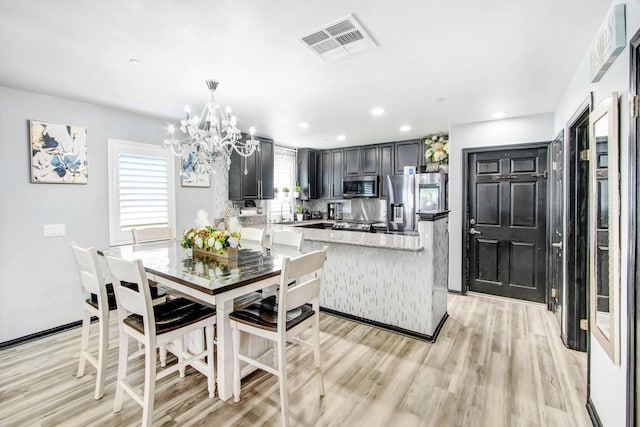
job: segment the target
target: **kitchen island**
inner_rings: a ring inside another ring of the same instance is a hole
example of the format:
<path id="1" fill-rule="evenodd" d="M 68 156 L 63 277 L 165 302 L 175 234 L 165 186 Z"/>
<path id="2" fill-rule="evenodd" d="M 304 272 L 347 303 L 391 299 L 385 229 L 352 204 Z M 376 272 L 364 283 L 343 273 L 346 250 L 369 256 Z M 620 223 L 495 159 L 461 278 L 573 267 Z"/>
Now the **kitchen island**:
<path id="1" fill-rule="evenodd" d="M 316 250 L 327 244 L 328 250 L 321 293 L 321 308 L 328 312 L 338 314 L 416 337 L 429 340 L 434 339 L 447 316 L 448 256 L 448 216 L 446 212 L 424 216 L 419 223 L 418 235 L 408 235 L 343 231 L 337 230 L 304 228 L 304 250 Z M 283 229 L 297 229 L 303 222 L 295 225 L 267 225 L 267 232 Z"/>

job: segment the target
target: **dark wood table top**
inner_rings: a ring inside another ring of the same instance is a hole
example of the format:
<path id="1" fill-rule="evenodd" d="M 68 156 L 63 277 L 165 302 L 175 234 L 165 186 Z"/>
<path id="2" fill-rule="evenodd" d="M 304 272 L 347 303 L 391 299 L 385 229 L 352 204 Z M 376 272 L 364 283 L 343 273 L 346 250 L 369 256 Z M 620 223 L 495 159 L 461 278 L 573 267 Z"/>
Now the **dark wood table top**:
<path id="1" fill-rule="evenodd" d="M 179 241 L 172 240 L 114 247 L 109 249 L 108 254 L 130 260 L 137 258 L 141 260 L 147 272 L 184 285 L 210 295 L 217 295 L 261 280 L 280 275 L 283 255 L 272 254 L 270 250 L 257 247 L 239 248 L 237 261 L 226 264 L 209 257 L 192 257 L 192 249 L 185 249 L 181 247 Z"/>

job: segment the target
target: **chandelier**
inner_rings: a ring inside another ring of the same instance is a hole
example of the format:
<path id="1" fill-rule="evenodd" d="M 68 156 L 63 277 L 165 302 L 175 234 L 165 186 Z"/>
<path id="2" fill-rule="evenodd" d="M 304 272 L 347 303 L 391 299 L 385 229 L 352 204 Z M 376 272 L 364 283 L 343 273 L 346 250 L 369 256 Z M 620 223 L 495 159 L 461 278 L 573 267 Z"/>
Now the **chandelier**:
<path id="1" fill-rule="evenodd" d="M 180 121 L 179 131 L 184 135 L 176 138 L 176 128 L 172 125 L 168 126 L 169 139 L 165 139 L 163 145 L 172 149 L 173 154 L 181 159 L 182 166 L 181 172 L 193 172 L 200 175 L 215 172 L 213 165 L 216 160 L 222 158 L 226 160 L 227 170 L 231 164 L 231 157 L 234 151 L 245 159 L 245 174 L 247 173 L 246 158 L 256 151 L 260 151 L 259 141 L 254 138 L 255 130 L 252 126 L 249 131 L 250 136 L 243 141 L 241 132 L 236 126 L 236 117 L 231 115 L 231 109 L 228 107 L 223 111 L 220 105 L 215 102 L 214 95 L 219 82 L 207 79 L 206 84 L 211 94 L 211 100 L 204 106 L 200 116 L 192 116 L 190 106 L 185 106 L 186 118 Z"/>

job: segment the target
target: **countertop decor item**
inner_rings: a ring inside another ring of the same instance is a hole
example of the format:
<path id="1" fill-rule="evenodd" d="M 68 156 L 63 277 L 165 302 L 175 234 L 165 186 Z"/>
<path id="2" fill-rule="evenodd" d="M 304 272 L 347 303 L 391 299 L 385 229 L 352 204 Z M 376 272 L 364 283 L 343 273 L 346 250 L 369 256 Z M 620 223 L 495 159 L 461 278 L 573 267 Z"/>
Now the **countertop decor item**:
<path id="1" fill-rule="evenodd" d="M 206 84 L 211 94 L 211 100 L 204 106 L 200 115 L 192 116 L 190 106 L 185 107 L 186 118 L 180 121 L 179 129 L 182 135 L 177 138 L 175 134 L 176 129 L 172 124 L 167 128 L 171 138 L 164 140 L 164 147 L 170 147 L 175 155 L 188 164 L 187 171 L 200 174 L 209 174 L 213 172 L 213 163 L 220 158 L 226 159 L 227 169 L 231 163 L 231 156 L 234 151 L 245 159 L 260 149 L 260 142 L 254 138 L 255 130 L 252 126 L 249 131 L 250 137 L 243 141 L 241 131 L 236 127 L 237 119 L 231 113 L 229 106 L 223 111 L 221 106 L 215 100 L 214 95 L 219 82 L 207 79 Z M 245 174 L 248 174 L 245 160 Z"/>
<path id="2" fill-rule="evenodd" d="M 183 234 L 181 245 L 184 248 L 191 248 L 193 252 L 193 256 L 213 256 L 225 260 L 237 259 L 237 250 L 240 245 L 239 223 L 237 218 L 229 216 L 229 212 L 226 213 L 223 227 L 215 228 L 208 224 L 208 217 L 204 210 L 200 210 L 196 221 L 197 227 L 186 230 Z"/>
<path id="3" fill-rule="evenodd" d="M 425 158 L 428 163 L 448 164 L 449 152 L 449 139 L 447 134 L 432 134 L 434 135 L 429 135 L 424 138 L 425 147 Z"/>

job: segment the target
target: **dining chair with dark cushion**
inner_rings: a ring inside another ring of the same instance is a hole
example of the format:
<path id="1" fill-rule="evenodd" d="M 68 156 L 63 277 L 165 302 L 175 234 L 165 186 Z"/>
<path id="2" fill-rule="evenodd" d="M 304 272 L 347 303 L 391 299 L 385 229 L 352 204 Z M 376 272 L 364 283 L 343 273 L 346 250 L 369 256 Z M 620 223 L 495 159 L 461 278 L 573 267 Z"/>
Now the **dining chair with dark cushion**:
<path id="1" fill-rule="evenodd" d="M 312 347 L 315 369 L 318 381 L 320 395 L 324 397 L 324 388 L 321 365 L 319 327 L 319 301 L 322 276 L 327 250 L 326 246 L 320 250 L 301 255 L 295 258 L 284 257 L 277 298 L 273 295 L 247 307 L 233 312 L 229 315 L 232 333 L 234 360 L 234 401 L 238 402 L 240 398 L 241 383 L 240 376 L 240 362 L 248 363 L 279 377 L 282 422 L 283 426 L 289 426 L 289 420 L 286 354 L 287 341 L 297 342 Z M 277 364 L 273 366 L 240 353 L 240 345 L 241 333 L 259 336 L 273 342 L 276 354 Z M 302 333 L 308 329 L 312 329 L 311 342 L 302 339 Z M 286 286 L 292 281 L 297 283 L 293 286 Z"/>
<path id="2" fill-rule="evenodd" d="M 147 427 L 152 424 L 156 380 L 179 370 L 182 377 L 188 364 L 207 377 L 208 393 L 211 399 L 215 394 L 214 327 L 216 320 L 216 309 L 182 298 L 176 298 L 160 304 L 152 305 L 149 287 L 139 285 L 149 283 L 141 261 L 137 259 L 132 261 L 114 257 L 107 254 L 105 258 L 112 276 L 118 304 L 118 314 L 120 335 L 118 369 L 114 413 L 121 410 L 125 391 L 143 408 L 142 425 Z M 129 383 L 127 369 L 129 355 L 128 350 L 129 337 L 143 344 L 145 357 L 144 390 L 142 395 Z M 177 363 L 157 372 L 156 361 L 156 349 L 161 346 L 176 346 L 170 350 L 178 357 Z M 197 354 L 191 354 L 184 344 L 184 337 L 195 330 L 204 333 L 206 348 Z"/>

